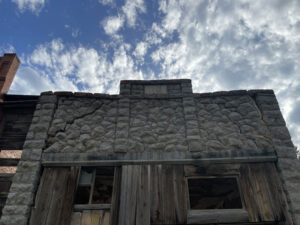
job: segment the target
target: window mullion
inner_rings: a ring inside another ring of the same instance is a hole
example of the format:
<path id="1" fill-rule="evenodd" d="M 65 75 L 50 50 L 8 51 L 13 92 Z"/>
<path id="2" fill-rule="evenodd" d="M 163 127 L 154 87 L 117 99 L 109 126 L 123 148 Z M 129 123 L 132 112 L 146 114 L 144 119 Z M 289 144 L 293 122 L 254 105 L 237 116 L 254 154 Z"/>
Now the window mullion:
<path id="1" fill-rule="evenodd" d="M 93 170 L 93 175 L 92 180 L 90 193 L 89 200 L 89 204 L 92 204 L 93 193 L 94 191 L 95 181 L 96 173 L 96 169 Z"/>

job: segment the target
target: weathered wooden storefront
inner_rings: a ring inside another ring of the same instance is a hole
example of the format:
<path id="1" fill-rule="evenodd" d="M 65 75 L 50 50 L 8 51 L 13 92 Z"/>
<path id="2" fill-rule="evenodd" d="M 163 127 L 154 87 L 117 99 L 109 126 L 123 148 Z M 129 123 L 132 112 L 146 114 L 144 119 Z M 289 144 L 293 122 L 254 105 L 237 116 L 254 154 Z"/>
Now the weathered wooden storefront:
<path id="1" fill-rule="evenodd" d="M 83 225 L 88 224 L 93 225 L 150 224 L 193 224 L 238 223 L 280 224 L 284 222 L 292 223 L 288 213 L 287 204 L 274 163 L 268 162 L 266 163 L 232 163 L 212 164 L 200 166 L 171 164 L 133 165 L 126 165 L 111 167 L 82 167 L 80 176 L 78 167 L 71 167 L 45 168 L 41 180 L 34 209 L 31 216 L 30 224 L 62 224 Z"/>
<path id="2" fill-rule="evenodd" d="M 299 225 L 299 195 L 300 185 L 299 162 L 296 157 L 292 143 L 273 91 L 269 90 L 235 91 L 197 94 L 192 93 L 191 80 L 163 80 L 159 81 L 121 81 L 119 95 L 61 92 L 43 92 L 38 100 L 23 148 L 23 152 L 2 213 L 0 225 L 109 225 L 207 224 L 276 224 Z"/>

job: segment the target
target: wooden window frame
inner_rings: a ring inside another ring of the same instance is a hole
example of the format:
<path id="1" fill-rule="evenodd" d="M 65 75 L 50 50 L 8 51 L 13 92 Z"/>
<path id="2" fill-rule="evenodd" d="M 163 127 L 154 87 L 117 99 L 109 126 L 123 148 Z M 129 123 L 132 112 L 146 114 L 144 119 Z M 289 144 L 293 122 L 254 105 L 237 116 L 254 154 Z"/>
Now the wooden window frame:
<path id="1" fill-rule="evenodd" d="M 111 208 L 112 203 L 107 204 L 101 203 L 103 204 L 94 204 L 92 203 L 92 199 L 94 191 L 96 174 L 97 169 L 101 168 L 101 165 L 100 167 L 94 166 L 96 167 L 89 167 L 93 170 L 92 175 L 91 190 L 90 188 L 89 200 L 88 204 L 73 204 L 73 210 L 74 212 L 78 211 L 89 210 L 110 210 Z M 76 195 L 79 185 L 79 184 L 82 168 L 85 166 L 81 166 L 79 171 L 77 180 L 76 185 L 75 193 Z M 114 188 L 118 188 L 114 186 L 114 180 L 116 169 L 116 167 L 114 167 L 113 183 L 113 187 L 112 194 L 113 195 L 114 191 Z M 113 196 L 110 196 L 112 197 L 113 199 Z"/>
<path id="2" fill-rule="evenodd" d="M 247 209 L 246 211 L 243 195 L 241 188 L 239 174 L 235 174 L 231 175 L 214 175 L 200 176 L 202 175 L 196 176 L 185 176 L 187 203 L 187 224 L 193 224 L 197 223 L 197 224 L 220 223 L 229 223 L 244 222 L 248 222 L 248 218 L 249 220 Z M 237 182 L 238 189 L 242 206 L 242 208 L 234 209 L 191 209 L 190 201 L 190 197 L 188 181 L 190 179 L 206 179 L 211 177 L 211 179 L 218 178 L 235 178 Z"/>

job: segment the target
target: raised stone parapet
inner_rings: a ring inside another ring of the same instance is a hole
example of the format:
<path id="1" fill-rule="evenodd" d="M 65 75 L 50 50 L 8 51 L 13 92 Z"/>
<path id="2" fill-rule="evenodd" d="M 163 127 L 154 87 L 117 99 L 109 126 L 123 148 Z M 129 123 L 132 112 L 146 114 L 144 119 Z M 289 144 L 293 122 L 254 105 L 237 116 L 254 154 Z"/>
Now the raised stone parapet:
<path id="1" fill-rule="evenodd" d="M 30 216 L 30 212 L 34 201 L 34 197 L 40 177 L 41 169 L 41 158 L 43 149 L 45 146 L 45 142 L 47 138 L 47 134 L 53 115 L 56 105 L 56 96 L 52 95 L 42 95 L 40 98 L 33 116 L 32 123 L 29 129 L 25 143 L 24 143 L 22 156 L 17 168 L 16 174 L 14 175 L 5 207 L 3 209 L 2 216 L 0 222 L 1 225 L 26 225 Z"/>

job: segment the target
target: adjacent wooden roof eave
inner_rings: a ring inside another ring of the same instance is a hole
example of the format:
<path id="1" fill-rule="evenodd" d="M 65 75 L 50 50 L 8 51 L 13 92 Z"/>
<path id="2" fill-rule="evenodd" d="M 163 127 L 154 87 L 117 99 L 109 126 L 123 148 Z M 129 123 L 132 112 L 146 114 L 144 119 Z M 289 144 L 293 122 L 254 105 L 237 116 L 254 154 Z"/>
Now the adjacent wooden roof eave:
<path id="1" fill-rule="evenodd" d="M 21 160 L 18 158 L 0 158 L 0 165 L 3 166 L 17 166 L 19 161 Z"/>

